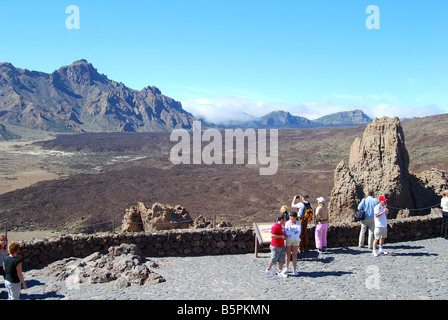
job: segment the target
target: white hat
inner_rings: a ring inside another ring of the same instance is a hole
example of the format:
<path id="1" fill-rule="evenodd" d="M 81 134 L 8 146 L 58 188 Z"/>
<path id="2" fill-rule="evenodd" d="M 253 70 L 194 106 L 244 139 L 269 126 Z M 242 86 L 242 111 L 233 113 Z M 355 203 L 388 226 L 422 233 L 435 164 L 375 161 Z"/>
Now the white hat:
<path id="1" fill-rule="evenodd" d="M 317 201 L 321 203 L 325 203 L 325 199 L 323 197 L 319 197 L 318 199 L 317 197 Z"/>

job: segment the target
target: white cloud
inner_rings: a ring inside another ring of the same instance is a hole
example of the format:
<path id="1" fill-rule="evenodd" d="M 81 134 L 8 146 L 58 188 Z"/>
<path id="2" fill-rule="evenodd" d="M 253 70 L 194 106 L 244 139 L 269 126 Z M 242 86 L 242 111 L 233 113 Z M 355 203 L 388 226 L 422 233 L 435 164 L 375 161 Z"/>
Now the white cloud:
<path id="1" fill-rule="evenodd" d="M 244 121 L 252 118 L 261 117 L 271 112 L 280 110 L 289 112 L 294 115 L 305 117 L 312 120 L 328 114 L 356 109 L 356 107 L 350 106 L 345 106 L 331 102 L 322 102 L 298 104 L 274 103 L 270 103 L 252 100 L 246 98 L 231 96 L 225 96 L 215 99 L 203 99 L 181 100 L 183 108 L 197 117 L 201 117 L 208 121 L 218 124 L 223 124 L 232 121 Z"/>
<path id="2" fill-rule="evenodd" d="M 225 96 L 215 99 L 205 99 L 181 100 L 183 108 L 197 117 L 201 117 L 208 121 L 219 124 L 224 124 L 233 121 L 247 121 L 256 117 L 260 117 L 272 111 L 273 105 L 255 101 L 244 98 L 232 96 Z"/>
<path id="3" fill-rule="evenodd" d="M 380 118 L 384 116 L 393 117 L 397 116 L 401 119 L 406 118 L 429 116 L 448 112 L 435 105 L 427 105 L 419 107 L 407 107 L 397 104 L 394 96 L 384 92 L 381 98 L 388 98 L 386 103 L 360 104 L 347 104 L 337 103 L 330 100 L 326 102 L 315 102 L 299 104 L 270 103 L 239 97 L 229 95 L 214 99 L 201 99 L 181 100 L 184 109 L 196 116 L 217 124 L 223 124 L 236 121 L 246 121 L 254 118 L 263 116 L 273 111 L 280 110 L 287 111 L 294 115 L 305 117 L 311 120 L 334 113 L 359 109 L 372 118 Z"/>
<path id="4" fill-rule="evenodd" d="M 384 116 L 393 117 L 397 116 L 401 119 L 417 117 L 422 117 L 446 113 L 447 111 L 441 108 L 436 105 L 428 105 L 417 107 L 408 107 L 395 104 L 380 103 L 362 108 L 361 109 L 371 117 L 377 117 L 379 118 Z"/>

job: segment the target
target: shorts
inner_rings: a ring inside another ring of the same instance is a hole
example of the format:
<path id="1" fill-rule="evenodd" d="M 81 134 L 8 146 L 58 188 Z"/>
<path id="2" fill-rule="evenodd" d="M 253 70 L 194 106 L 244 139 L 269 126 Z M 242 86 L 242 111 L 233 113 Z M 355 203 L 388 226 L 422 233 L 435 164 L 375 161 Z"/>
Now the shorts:
<path id="1" fill-rule="evenodd" d="M 286 245 L 287 247 L 290 246 L 298 246 L 300 245 L 300 241 L 292 240 L 288 240 L 290 241 L 286 241 Z"/>
<path id="2" fill-rule="evenodd" d="M 8 300 L 18 300 L 20 299 L 21 283 L 21 282 L 16 283 L 12 283 L 6 280 L 5 279 L 4 285 L 5 283 L 5 288 L 7 289 L 8 295 Z"/>
<path id="3" fill-rule="evenodd" d="M 285 262 L 286 251 L 284 246 L 280 247 L 275 247 L 271 245 L 270 246 L 271 254 L 270 263 L 275 264 L 275 263 L 284 264 Z"/>
<path id="4" fill-rule="evenodd" d="M 375 239 L 375 240 L 379 240 L 381 238 L 387 238 L 387 227 L 375 227 L 374 235 Z"/>

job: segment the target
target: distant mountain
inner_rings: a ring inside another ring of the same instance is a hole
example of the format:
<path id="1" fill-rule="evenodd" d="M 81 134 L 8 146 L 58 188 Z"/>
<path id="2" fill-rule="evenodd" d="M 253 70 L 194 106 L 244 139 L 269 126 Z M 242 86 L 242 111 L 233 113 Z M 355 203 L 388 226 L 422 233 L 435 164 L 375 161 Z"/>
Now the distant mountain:
<path id="1" fill-rule="evenodd" d="M 141 132 L 170 131 L 177 128 L 191 129 L 195 117 L 183 109 L 181 103 L 163 95 L 159 89 L 153 86 L 139 91 L 128 88 L 124 84 L 111 80 L 106 75 L 100 74 L 87 60 L 79 60 L 50 74 L 18 68 L 9 63 L 0 63 L 0 124 L 17 126 L 47 131 L 66 132 Z M 229 122 L 225 125 L 218 125 L 204 122 L 204 127 L 212 127 L 289 128 L 306 128 L 334 126 L 364 125 L 373 121 L 359 109 L 325 116 L 313 121 L 303 117 L 293 115 L 285 111 L 274 111 L 260 118 L 245 116 L 246 120 Z M 7 132 L 7 128 L 3 127 L 1 133 L 4 140 L 14 137 Z"/>
<path id="2" fill-rule="evenodd" d="M 315 120 L 310 120 L 304 117 L 296 116 L 293 115 L 288 112 L 279 110 L 271 112 L 262 117 L 247 121 L 236 121 L 225 126 L 226 127 L 265 128 L 276 128 L 280 129 L 303 128 L 330 127 L 333 126 L 356 126 L 365 125 L 373 121 L 360 110 L 356 110 L 331 114 Z"/>
<path id="3" fill-rule="evenodd" d="M 287 128 L 306 128 L 315 127 L 318 126 L 311 121 L 304 117 L 296 116 L 291 115 L 289 112 L 283 111 L 274 111 L 254 121 L 255 124 L 259 127 Z"/>
<path id="4" fill-rule="evenodd" d="M 340 112 L 324 116 L 320 118 L 313 121 L 314 123 L 319 124 L 323 126 L 345 126 L 362 125 L 366 125 L 372 122 L 372 119 L 365 114 L 360 110 L 354 110 L 352 111 Z"/>
<path id="5" fill-rule="evenodd" d="M 0 63 L 0 123 L 9 124 L 47 131 L 68 132 L 136 132 L 167 131 L 177 128 L 191 128 L 194 117 L 183 109 L 181 103 L 163 95 L 157 87 L 147 87 L 140 91 L 131 89 L 122 84 L 108 79 L 106 75 L 101 74 L 89 63 L 85 60 L 79 60 L 50 74 L 16 68 L 11 63 Z"/>

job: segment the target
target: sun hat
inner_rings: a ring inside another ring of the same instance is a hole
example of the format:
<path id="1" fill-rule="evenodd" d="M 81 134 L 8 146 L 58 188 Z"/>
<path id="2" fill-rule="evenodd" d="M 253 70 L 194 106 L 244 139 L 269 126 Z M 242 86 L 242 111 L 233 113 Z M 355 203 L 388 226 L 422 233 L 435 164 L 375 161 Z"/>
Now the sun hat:
<path id="1" fill-rule="evenodd" d="M 318 199 L 317 197 L 317 201 L 321 203 L 325 203 L 325 199 L 323 197 L 319 197 Z"/>
<path id="2" fill-rule="evenodd" d="M 303 197 L 306 199 L 309 199 L 309 197 L 308 193 L 303 193 L 302 196 Z"/>
<path id="3" fill-rule="evenodd" d="M 384 202 L 388 201 L 388 199 L 383 196 L 380 196 L 379 199 L 379 201 Z"/>

